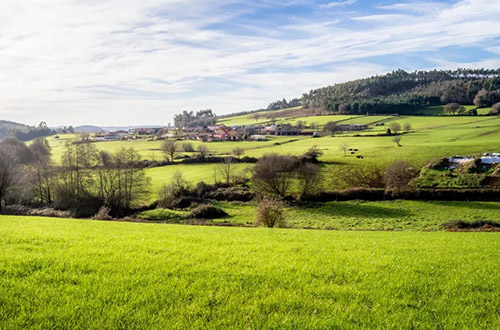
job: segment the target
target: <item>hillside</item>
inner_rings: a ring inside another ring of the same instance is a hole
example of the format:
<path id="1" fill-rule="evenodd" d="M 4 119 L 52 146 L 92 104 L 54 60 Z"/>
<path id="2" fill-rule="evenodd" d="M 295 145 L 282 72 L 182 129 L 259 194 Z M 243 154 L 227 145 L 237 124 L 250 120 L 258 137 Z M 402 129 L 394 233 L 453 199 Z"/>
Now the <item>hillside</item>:
<path id="1" fill-rule="evenodd" d="M 267 110 L 278 110 L 296 106 L 298 102 L 306 108 L 319 109 L 326 112 L 345 114 L 419 114 L 423 108 L 430 106 L 438 106 L 450 103 L 457 103 L 465 105 L 474 105 L 481 108 L 488 107 L 500 101 L 500 69 L 491 70 L 481 69 L 458 69 L 453 71 L 449 70 L 443 71 L 423 71 L 407 72 L 403 70 L 399 70 L 383 75 L 379 75 L 315 89 L 303 94 L 299 102 L 295 99 L 288 102 L 284 99 L 269 104 Z"/>
<path id="2" fill-rule="evenodd" d="M 25 130 L 29 127 L 26 125 L 14 122 L 2 120 L 0 120 L 0 138 L 4 138 L 11 134 L 13 131 L 20 130 Z"/>

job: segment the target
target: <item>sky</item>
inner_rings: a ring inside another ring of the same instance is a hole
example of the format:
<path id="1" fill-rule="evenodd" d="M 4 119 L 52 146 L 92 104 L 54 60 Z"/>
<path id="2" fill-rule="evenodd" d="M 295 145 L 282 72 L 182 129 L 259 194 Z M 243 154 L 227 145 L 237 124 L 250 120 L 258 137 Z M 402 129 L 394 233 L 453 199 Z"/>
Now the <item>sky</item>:
<path id="1" fill-rule="evenodd" d="M 130 125 L 153 124 L 164 125 L 171 122 L 174 114 L 186 110 L 212 109 L 218 115 L 261 108 L 278 99 L 299 97 L 311 89 L 397 70 L 451 69 L 461 67 L 500 68 L 500 0 L 440 1 L 312 0 L 6 0 L 0 0 L 0 118 L 34 125 L 45 120 L 50 126 L 91 124 L 98 125 Z"/>

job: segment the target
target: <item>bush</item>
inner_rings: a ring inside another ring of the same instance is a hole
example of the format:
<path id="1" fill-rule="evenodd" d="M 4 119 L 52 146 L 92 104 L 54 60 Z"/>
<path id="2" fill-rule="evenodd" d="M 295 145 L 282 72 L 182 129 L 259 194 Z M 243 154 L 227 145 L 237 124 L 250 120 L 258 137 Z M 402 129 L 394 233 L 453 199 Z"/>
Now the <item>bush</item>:
<path id="1" fill-rule="evenodd" d="M 194 152 L 194 149 L 192 143 L 188 142 L 186 142 L 182 144 L 182 148 L 184 152 Z"/>
<path id="2" fill-rule="evenodd" d="M 186 196 L 190 196 L 190 187 L 188 182 L 184 178 L 181 172 L 177 171 L 178 172 L 173 173 L 171 183 L 162 187 L 159 193 L 158 198 L 159 196 L 158 205 L 161 208 L 170 208 L 179 207 L 179 200 L 181 200 Z M 183 203 L 185 205 L 180 207 L 185 207 L 190 206 Z"/>
<path id="3" fill-rule="evenodd" d="M 190 218 L 201 219 L 213 219 L 220 218 L 224 217 L 228 215 L 224 210 L 218 207 L 211 205 L 207 204 L 203 204 L 195 208 L 191 211 L 189 216 Z"/>
<path id="4" fill-rule="evenodd" d="M 455 220 L 442 224 L 448 230 L 481 230 L 490 231 L 494 230 L 496 231 L 500 230 L 500 223 L 494 221 L 486 220 L 479 220 L 471 222 L 467 222 L 462 220 Z"/>
<path id="5" fill-rule="evenodd" d="M 34 209 L 30 210 L 28 214 L 34 216 L 54 217 L 63 218 L 69 218 L 72 214 L 68 211 L 57 210 L 52 208 L 46 208 Z"/>
<path id="6" fill-rule="evenodd" d="M 142 212 L 136 215 L 136 218 L 144 220 L 161 221 L 170 221 L 175 222 L 184 218 L 183 217 L 179 212 L 171 211 L 173 210 L 163 209 L 159 208 L 159 209 L 150 210 Z"/>
<path id="7" fill-rule="evenodd" d="M 113 219 L 109 214 L 111 210 L 109 207 L 102 206 L 99 210 L 92 218 L 94 220 L 111 220 Z"/>
<path id="8" fill-rule="evenodd" d="M 259 201 L 258 208 L 257 217 L 255 222 L 255 226 L 265 226 L 270 228 L 277 227 L 284 227 L 285 225 L 284 208 L 283 204 L 280 200 L 276 199 L 267 199 Z"/>

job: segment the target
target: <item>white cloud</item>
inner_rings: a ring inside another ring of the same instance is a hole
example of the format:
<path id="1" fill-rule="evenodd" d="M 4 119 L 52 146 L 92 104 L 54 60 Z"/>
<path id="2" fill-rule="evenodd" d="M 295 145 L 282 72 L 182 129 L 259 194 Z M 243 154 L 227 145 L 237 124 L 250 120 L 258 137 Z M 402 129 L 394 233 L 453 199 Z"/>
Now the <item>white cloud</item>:
<path id="1" fill-rule="evenodd" d="M 321 5 L 321 7 L 326 8 L 330 8 L 347 6 L 351 5 L 357 2 L 357 0 L 346 0 L 344 1 L 332 1 L 325 4 Z"/>
<path id="2" fill-rule="evenodd" d="M 100 0 L 22 0 L 2 0 L 0 6 L 0 118 L 32 123 L 47 120 L 51 125 L 89 123 L 104 124 L 167 123 L 177 111 L 185 109 L 212 108 L 219 114 L 262 107 L 275 99 L 296 97 L 312 88 L 392 70 L 391 63 L 376 65 L 367 63 L 368 57 L 436 50 L 443 47 L 466 45 L 496 49 L 492 41 L 500 36 L 500 31 L 494 29 L 500 10 L 499 1 L 462 1 L 454 5 L 438 6 L 439 10 L 406 12 L 402 4 L 396 13 L 394 8 L 387 8 L 377 15 L 352 14 L 344 18 L 321 15 L 312 18 L 291 16 L 287 23 L 277 23 L 272 31 L 238 19 L 242 13 L 252 13 L 252 6 L 242 0 L 210 0 L 202 2 L 191 0 Z M 256 6 L 288 6 L 302 1 L 283 2 L 267 0 Z M 230 29 L 235 26 L 251 32 L 239 34 Z M 231 24 L 222 29 L 221 24 Z"/>

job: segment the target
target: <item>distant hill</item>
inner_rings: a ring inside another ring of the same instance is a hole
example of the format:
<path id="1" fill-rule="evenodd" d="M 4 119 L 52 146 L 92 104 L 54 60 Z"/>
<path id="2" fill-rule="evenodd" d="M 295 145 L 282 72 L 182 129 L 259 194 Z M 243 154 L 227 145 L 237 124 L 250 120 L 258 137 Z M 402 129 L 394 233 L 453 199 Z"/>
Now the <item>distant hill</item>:
<path id="1" fill-rule="evenodd" d="M 97 126 L 87 125 L 81 125 L 83 126 L 78 126 L 74 127 L 74 131 L 78 133 L 93 133 L 103 132 L 107 131 L 102 128 Z"/>
<path id="2" fill-rule="evenodd" d="M 9 121 L 1 120 L 0 121 L 0 138 L 4 138 L 10 135 L 12 135 L 12 132 L 16 130 L 23 130 L 29 128 L 29 126 L 19 123 Z"/>
<path id="3" fill-rule="evenodd" d="M 41 125 L 37 127 L 9 121 L 0 120 L 0 138 L 2 139 L 8 136 L 13 136 L 17 138 L 22 141 L 28 141 L 34 139 L 38 137 L 45 137 L 56 133 L 55 131 L 49 128 L 45 125 Z"/>

